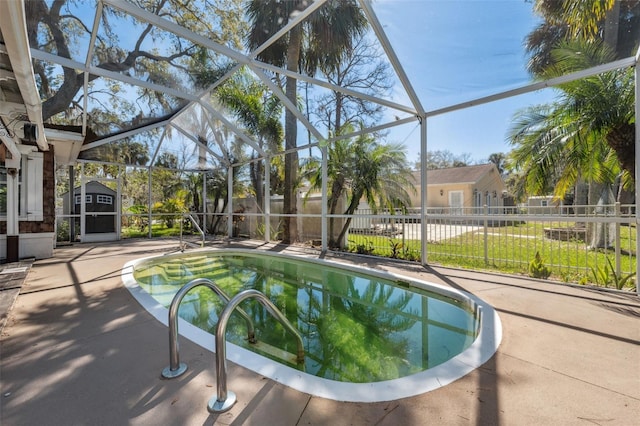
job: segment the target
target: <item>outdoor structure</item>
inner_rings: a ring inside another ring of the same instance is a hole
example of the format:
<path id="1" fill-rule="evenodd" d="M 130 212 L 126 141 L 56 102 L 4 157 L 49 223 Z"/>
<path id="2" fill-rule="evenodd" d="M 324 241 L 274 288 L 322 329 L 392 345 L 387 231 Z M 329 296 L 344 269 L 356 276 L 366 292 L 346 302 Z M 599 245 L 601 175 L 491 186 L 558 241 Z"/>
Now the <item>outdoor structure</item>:
<path id="1" fill-rule="evenodd" d="M 71 202 L 69 191 L 63 194 L 63 215 L 70 215 L 82 212 L 84 208 L 85 226 L 85 234 L 104 234 L 100 238 L 102 241 L 115 239 L 118 205 L 117 191 L 97 181 L 89 181 L 84 186 L 84 204 L 82 196 L 83 190 L 82 186 L 74 187 L 73 202 Z M 79 230 L 80 226 L 79 221 L 75 221 Z M 90 237 L 95 241 L 96 236 Z"/>
<path id="2" fill-rule="evenodd" d="M 243 237 L 254 237 L 258 236 L 264 238 L 264 225 L 261 219 L 263 213 L 257 203 L 255 197 L 233 199 L 236 208 L 234 212 L 233 235 Z M 298 233 L 307 236 L 310 240 L 321 241 L 322 235 L 322 194 L 315 192 L 301 192 L 298 201 L 297 207 L 299 212 L 306 217 L 297 222 Z M 283 210 L 283 196 L 273 196 L 270 200 L 270 212 L 274 214 L 270 224 L 273 234 L 268 237 L 273 240 L 278 238 L 277 233 L 280 228 L 279 218 L 275 215 L 282 214 Z M 339 208 L 344 208 L 345 200 L 341 199 L 338 204 Z M 345 220 L 338 220 L 337 223 L 342 227 Z M 212 211 L 214 206 L 208 205 L 208 211 Z M 210 224 L 207 225 L 211 229 Z"/>
<path id="3" fill-rule="evenodd" d="M 432 130 L 446 123 L 443 117 L 460 113 L 466 115 L 444 126 L 472 128 L 478 134 L 484 127 L 480 120 L 468 120 L 484 105 L 497 104 L 506 99 L 519 99 L 605 73 L 628 71 L 621 78 L 637 77 L 637 43 L 640 32 L 634 19 L 619 27 L 620 43 L 634 46 L 619 57 L 604 57 L 544 81 L 533 80 L 531 74 L 512 75 L 505 69 L 500 82 L 493 81 L 497 64 L 481 75 L 479 67 L 455 66 L 457 82 L 446 81 L 447 96 L 434 98 L 435 76 L 412 79 L 407 70 L 415 46 L 427 45 L 415 40 L 416 31 L 387 24 L 399 12 L 388 4 L 364 0 L 349 2 L 364 24 L 361 34 L 388 71 L 389 89 L 377 92 L 340 83 L 319 69 L 302 71 L 269 62 L 264 54 L 318 17 L 324 6 L 343 5 L 318 0 L 278 21 L 282 25 L 250 47 L 225 33 L 214 9 L 206 10 L 211 21 L 199 28 L 192 19 L 173 18 L 184 13 L 176 4 L 159 3 L 160 10 L 121 0 L 100 0 L 95 3 L 95 13 L 87 13 L 86 6 L 69 2 L 59 21 L 44 20 L 38 13 L 56 13 L 60 10 L 31 10 L 35 3 L 19 1 L 0 2 L 1 59 L 0 136 L 4 150 L 0 185 L 5 195 L 2 260 L 50 256 L 54 245 L 55 186 L 60 168 L 68 168 L 72 188 L 80 181 L 107 179 L 117 188 L 115 199 L 132 197 L 119 191 L 137 178 L 136 205 L 143 205 L 150 221 L 154 213 L 172 214 L 191 210 L 177 205 L 171 198 L 180 189 L 186 190 L 199 215 L 213 214 L 203 206 L 223 204 L 227 236 L 232 238 L 235 226 L 245 214 L 233 201 L 256 195 L 255 216 L 265 240 L 278 233 L 271 229 L 274 223 L 292 233 L 282 240 L 289 242 L 320 240 L 322 250 L 328 250 L 331 219 L 350 220 L 341 212 L 329 213 L 329 163 L 344 160 L 333 150 L 342 142 L 351 147 L 365 136 L 380 141 L 386 132 L 394 134 L 388 140 L 411 141 L 419 148 L 419 167 L 411 223 L 426 223 L 429 208 L 501 207 L 505 188 L 493 166 L 474 166 L 462 171 L 427 171 L 426 157 Z M 262 98 L 278 103 L 281 141 L 279 147 L 270 146 L 264 131 L 245 121 L 246 116 L 225 101 L 221 87 L 245 79 L 259 84 Z M 313 235 L 298 235 L 299 189 L 307 183 L 300 179 L 302 166 L 317 163 L 322 208 L 313 212 Z M 343 133 L 335 130 L 340 121 L 323 120 L 320 107 L 314 116 L 303 105 L 330 98 L 329 106 L 348 99 L 369 105 L 373 116 L 357 113 Z M 55 39 L 56 30 L 41 30 L 48 25 L 75 26 L 81 21 L 79 33 Z M 240 7 L 230 20 L 239 24 L 238 35 L 255 24 Z M 165 171 L 184 179 L 174 188 L 159 182 Z M 419 238 L 423 262 L 427 259 L 428 230 L 422 227 Z M 113 35 L 125 28 L 138 43 L 128 43 Z M 79 128 L 78 132 L 46 127 L 63 123 Z M 271 210 L 272 200 L 283 196 L 283 210 Z M 630 158 L 619 159 L 628 173 Z M 81 213 L 80 224 L 87 224 L 87 210 Z M 627 119 L 624 125 L 636 128 L 640 124 Z M 478 144 L 491 140 L 477 136 Z M 429 87 L 417 89 L 424 79 Z M 496 27 L 487 21 L 486 31 Z M 533 104 L 522 99 L 523 108 Z M 428 7 L 418 2 L 413 7 Z"/>
<path id="4" fill-rule="evenodd" d="M 561 212 L 561 208 L 563 204 L 561 200 L 555 200 L 553 196 L 549 195 L 550 196 L 532 196 L 527 199 L 526 207 L 530 207 L 534 208 L 537 214 L 556 214 Z"/>
<path id="5" fill-rule="evenodd" d="M 230 424 L 299 425 L 510 425 L 637 424 L 640 413 L 637 360 L 640 343 L 640 234 L 640 84 L 640 0 L 425 1 L 417 0 L 0 0 L 0 421 L 1 425 L 94 424 L 145 426 Z M 504 178 L 520 203 L 530 194 L 569 193 L 577 180 L 608 179 L 634 188 L 634 200 L 603 198 L 598 205 L 566 204 L 558 208 L 509 206 Z M 409 372 L 411 383 L 383 379 L 311 381 L 301 369 L 286 367 L 291 383 L 263 355 L 297 365 L 304 345 L 328 356 L 324 366 L 312 352 L 304 363 L 312 370 L 355 372 L 368 363 L 374 372 Z M 275 311 L 319 340 L 284 341 L 279 324 L 253 321 Z M 466 163 L 496 163 L 430 171 L 431 166 L 460 163 L 428 154 L 442 149 L 462 153 L 480 147 Z M 258 336 L 256 359 L 227 350 L 227 330 L 244 342 Z M 493 349 L 443 360 L 479 338 Z M 161 378 L 167 360 L 187 374 L 174 381 Z M 257 290 L 274 305 L 238 305 Z M 388 387 L 414 391 L 417 383 L 438 385 L 427 393 L 392 393 Z M 198 284 L 205 293 L 189 291 L 194 279 L 220 283 L 218 290 Z M 258 255 L 247 268 L 236 268 L 240 251 Z M 414 365 L 437 369 L 435 376 L 413 376 Z M 339 387 L 353 395 L 334 397 L 322 391 Z M 234 309 L 247 321 L 226 323 Z M 232 254 L 226 267 L 217 263 L 224 251 Z M 448 297 L 459 316 L 444 308 Z M 65 225 L 72 243 L 61 242 Z M 372 386 L 381 394 L 370 400 Z"/>

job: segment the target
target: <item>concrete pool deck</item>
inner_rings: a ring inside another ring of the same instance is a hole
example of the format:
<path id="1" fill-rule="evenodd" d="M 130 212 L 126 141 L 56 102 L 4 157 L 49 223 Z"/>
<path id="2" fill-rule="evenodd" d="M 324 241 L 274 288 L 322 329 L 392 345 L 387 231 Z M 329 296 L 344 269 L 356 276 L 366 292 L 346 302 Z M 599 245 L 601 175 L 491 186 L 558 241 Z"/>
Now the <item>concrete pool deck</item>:
<path id="1" fill-rule="evenodd" d="M 483 366 L 451 384 L 422 395 L 381 403 L 347 403 L 318 398 L 288 388 L 234 364 L 228 363 L 228 388 L 238 396 L 238 403 L 228 412 L 214 416 L 206 411 L 207 401 L 217 392 L 213 353 L 180 338 L 180 357 L 190 367 L 185 375 L 173 380 L 160 380 L 160 371 L 168 365 L 168 329 L 144 310 L 123 286 L 120 273 L 125 262 L 178 249 L 176 240 L 135 240 L 116 243 L 82 244 L 55 249 L 53 258 L 33 262 L 9 315 L 0 340 L 0 424 L 5 426 L 36 425 L 324 425 L 574 425 L 635 425 L 640 417 L 640 299 L 635 295 L 564 286 L 511 276 L 443 268 L 424 268 L 418 265 L 351 256 L 326 256 L 332 259 L 373 267 L 449 286 L 475 294 L 496 308 L 503 324 L 502 344 L 495 355 Z M 257 248 L 313 255 L 311 250 L 262 245 Z"/>

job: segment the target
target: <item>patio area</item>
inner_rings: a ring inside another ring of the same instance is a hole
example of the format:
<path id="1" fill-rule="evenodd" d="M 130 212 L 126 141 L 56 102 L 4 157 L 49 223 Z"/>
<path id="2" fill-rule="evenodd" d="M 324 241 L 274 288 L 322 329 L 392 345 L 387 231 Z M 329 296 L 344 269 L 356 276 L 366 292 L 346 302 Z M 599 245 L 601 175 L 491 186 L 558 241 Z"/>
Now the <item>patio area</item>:
<path id="1" fill-rule="evenodd" d="M 206 409 L 208 400 L 216 393 L 214 354 L 185 339 L 180 339 L 180 357 L 190 367 L 185 375 L 173 380 L 161 380 L 160 373 L 168 364 L 168 330 L 141 307 L 121 282 L 122 265 L 134 259 L 178 250 L 177 240 L 131 240 L 114 243 L 80 244 L 54 249 L 54 257 L 32 263 L 9 313 L 1 337 L 0 424 L 7 426 L 34 425 L 368 425 L 557 425 L 633 425 L 640 419 L 640 300 L 637 295 L 567 286 L 519 277 L 435 267 L 426 269 L 419 265 L 365 257 L 328 254 L 327 259 L 377 268 L 471 292 L 496 308 L 503 325 L 503 341 L 496 354 L 480 368 L 445 387 L 415 397 L 378 403 L 345 403 L 328 400 L 295 391 L 230 362 L 228 366 L 228 388 L 237 394 L 238 402 L 229 412 L 212 416 Z M 254 248 L 320 256 L 318 251 L 257 243 Z"/>

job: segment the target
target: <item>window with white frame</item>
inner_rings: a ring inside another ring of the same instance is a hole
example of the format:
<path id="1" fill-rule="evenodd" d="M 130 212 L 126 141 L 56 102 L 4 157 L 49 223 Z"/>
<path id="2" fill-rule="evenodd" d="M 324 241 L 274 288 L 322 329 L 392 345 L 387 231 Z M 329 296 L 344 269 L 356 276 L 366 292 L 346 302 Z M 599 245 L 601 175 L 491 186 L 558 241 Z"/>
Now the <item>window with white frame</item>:
<path id="1" fill-rule="evenodd" d="M 87 194 L 86 196 L 85 194 L 85 204 L 91 204 L 92 202 L 92 196 L 91 194 Z M 78 193 L 75 197 L 75 204 L 80 204 L 81 202 L 81 195 L 79 194 Z"/>
<path id="2" fill-rule="evenodd" d="M 109 195 L 99 194 L 97 194 L 96 197 L 96 202 L 100 204 L 107 204 L 112 205 L 113 203 L 113 197 Z"/>

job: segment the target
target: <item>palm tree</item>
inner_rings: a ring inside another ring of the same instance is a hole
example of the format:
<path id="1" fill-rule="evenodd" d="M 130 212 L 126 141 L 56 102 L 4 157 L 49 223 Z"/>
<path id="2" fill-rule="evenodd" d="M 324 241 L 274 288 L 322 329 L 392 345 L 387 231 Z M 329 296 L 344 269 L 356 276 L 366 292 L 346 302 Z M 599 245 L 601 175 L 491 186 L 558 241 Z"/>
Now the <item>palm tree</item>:
<path id="1" fill-rule="evenodd" d="M 511 130 L 511 143 L 518 146 L 511 152 L 514 163 L 519 165 L 526 176 L 525 186 L 533 193 L 538 193 L 551 183 L 548 179 L 552 176 L 556 178 L 555 187 L 556 196 L 562 197 L 572 185 L 576 185 L 583 179 L 589 182 L 589 204 L 593 203 L 596 198 L 609 199 L 610 187 L 619 175 L 623 183 L 622 187 L 631 188 L 635 173 L 634 78 L 630 69 L 607 72 L 564 84 L 560 88 L 562 93 L 558 101 L 548 106 L 540 106 L 523 112 Z M 564 43 L 553 52 L 554 65 L 547 68 L 544 75 L 550 78 L 610 61 L 614 54 L 610 48 L 602 42 L 578 42 Z M 592 235 L 591 247 L 606 247 L 610 244 L 598 227 Z M 594 187 L 593 183 L 605 185 Z"/>
<path id="2" fill-rule="evenodd" d="M 553 191 L 561 200 L 571 187 L 581 181 L 612 183 L 620 168 L 610 148 L 600 140 L 582 132 L 579 122 L 575 121 L 570 109 L 562 103 L 551 104 L 534 106 L 518 112 L 509 131 L 509 139 L 514 148 L 509 155 L 509 163 L 520 177 L 515 183 L 514 194 L 518 198 L 522 198 L 524 194 L 543 195 Z"/>
<path id="3" fill-rule="evenodd" d="M 631 69 L 623 69 L 604 73 L 565 84 L 560 87 L 563 93 L 562 99 L 565 107 L 583 134 L 592 136 L 602 140 L 613 150 L 628 181 L 635 178 L 635 110 L 634 77 Z M 603 42 L 589 42 L 577 41 L 563 44 L 553 54 L 556 64 L 545 71 L 544 77 L 551 78 L 612 61 L 616 53 Z"/>
<path id="4" fill-rule="evenodd" d="M 412 187 L 412 176 L 404 147 L 399 144 L 379 144 L 371 134 L 359 135 L 355 140 L 343 139 L 335 142 L 328 149 L 328 161 L 327 172 L 330 190 L 328 201 L 329 213 L 336 214 L 340 198 L 347 194 L 347 206 L 343 214 L 351 215 L 355 212 L 361 199 L 365 199 L 374 212 L 381 208 L 393 209 L 406 207 L 410 202 L 410 196 L 406 189 Z M 322 188 L 322 172 L 317 160 L 308 165 L 306 174 L 313 189 Z M 330 246 L 337 247 L 344 238 L 351 222 L 351 217 L 346 220 L 338 236 L 334 238 L 334 218 L 330 218 L 329 226 Z"/>
<path id="5" fill-rule="evenodd" d="M 205 174 L 207 190 L 207 198 L 213 207 L 211 212 L 214 216 L 211 223 L 207 228 L 214 234 L 219 232 L 219 228 L 222 224 L 223 217 L 222 213 L 228 208 L 228 179 L 232 179 L 232 195 L 245 194 L 247 189 L 243 185 L 240 173 L 234 172 L 229 177 L 228 168 L 228 164 L 234 164 L 246 160 L 242 151 L 242 145 L 239 140 L 234 140 L 225 150 L 222 155 L 229 161 L 224 164 L 213 164 L 211 168 Z"/>
<path id="6" fill-rule="evenodd" d="M 603 41 L 616 52 L 616 58 L 626 57 L 634 54 L 637 47 L 637 21 L 640 13 L 639 0 L 622 1 L 618 0 L 562 0 L 558 1 L 536 0 L 534 4 L 534 10 L 543 17 L 543 22 L 526 37 L 526 49 L 531 55 L 528 67 L 533 74 L 540 75 L 549 65 L 553 64 L 552 52 L 562 42 L 579 39 L 593 41 L 598 40 Z"/>
<path id="7" fill-rule="evenodd" d="M 558 101 L 550 105 L 540 106 L 521 111 L 515 120 L 509 136 L 512 145 L 517 146 L 510 156 L 521 169 L 526 169 L 526 185 L 530 192 L 538 193 L 550 186 L 550 177 L 555 176 L 559 179 L 554 184 L 556 195 L 561 196 L 581 177 L 585 179 L 603 183 L 612 183 L 616 176 L 621 170 L 627 188 L 634 179 L 635 169 L 634 84 L 632 71 L 628 70 L 615 70 L 560 85 L 561 95 Z M 609 61 L 615 54 L 602 42 L 578 42 L 565 43 L 553 52 L 555 65 L 548 67 L 544 74 L 547 79 Z"/>
<path id="8" fill-rule="evenodd" d="M 216 92 L 216 96 L 222 104 L 231 110 L 249 133 L 255 137 L 259 149 L 271 154 L 281 151 L 283 136 L 283 128 L 280 120 L 282 109 L 282 105 L 274 94 L 268 95 L 266 86 L 249 78 L 245 73 L 240 75 L 221 86 Z M 263 161 L 269 161 L 264 159 L 257 161 L 253 161 L 249 164 L 251 181 L 255 190 L 256 202 L 260 208 L 264 208 L 264 172 Z M 278 178 L 279 174 L 276 169 L 271 175 L 271 187 L 279 187 Z M 257 153 L 252 154 L 252 160 L 257 159 Z"/>
<path id="9" fill-rule="evenodd" d="M 352 161 L 352 151 L 354 146 L 350 139 L 340 139 L 332 144 L 328 150 L 327 175 L 329 179 L 328 187 L 330 187 L 327 201 L 329 214 L 334 215 L 338 213 L 337 210 L 339 203 L 347 189 L 347 185 L 352 179 L 352 175 L 354 171 Z M 305 167 L 303 175 L 311 184 L 311 188 L 317 190 L 322 188 L 322 176 L 321 163 L 319 159 L 312 159 Z M 329 222 L 329 246 L 334 247 L 338 246 L 336 238 L 335 227 L 336 218 L 330 215 Z M 307 192 L 308 197 L 311 192 Z"/>
<path id="10" fill-rule="evenodd" d="M 288 71 L 299 72 L 303 70 L 312 75 L 319 67 L 328 70 L 340 63 L 344 50 L 350 50 L 355 37 L 363 33 L 366 27 L 366 20 L 355 0 L 337 0 L 328 2 L 315 12 L 303 23 L 291 29 L 289 33 L 258 54 L 258 59 L 279 66 L 285 66 Z M 279 1 L 275 0 L 251 0 L 247 11 L 251 24 L 251 29 L 248 35 L 248 47 L 253 50 L 265 42 L 288 22 L 291 16 L 305 8 L 309 2 L 302 0 Z M 285 153 L 284 214 L 294 216 L 297 212 L 296 188 L 299 164 L 297 150 L 297 121 L 293 112 L 287 109 L 285 113 Z M 297 241 L 297 222 L 295 216 L 284 217 L 283 242 L 289 243 Z M 293 104 L 297 104 L 297 80 L 289 75 L 286 79 L 286 96 Z"/>

